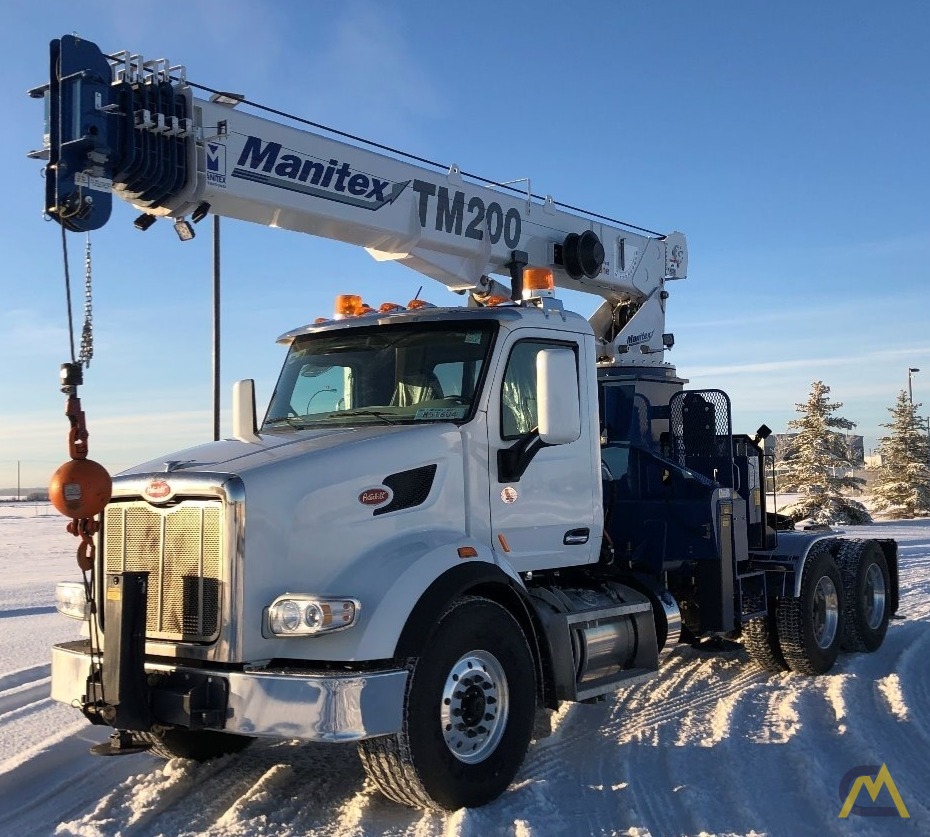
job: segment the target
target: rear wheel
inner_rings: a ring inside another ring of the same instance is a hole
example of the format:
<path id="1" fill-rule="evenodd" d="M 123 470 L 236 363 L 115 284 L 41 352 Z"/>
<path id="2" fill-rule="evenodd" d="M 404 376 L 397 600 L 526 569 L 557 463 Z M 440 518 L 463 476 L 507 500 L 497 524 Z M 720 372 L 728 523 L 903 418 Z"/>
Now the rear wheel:
<path id="1" fill-rule="evenodd" d="M 415 662 L 406 695 L 402 730 L 395 735 L 360 741 L 358 751 L 367 774 L 387 797 L 402 804 L 444 810 L 479 806 L 496 798 L 507 788 L 521 765 L 533 731 L 536 689 L 534 659 L 518 621 L 502 606 L 487 599 L 468 596 L 455 602 L 442 616 L 423 654 Z"/>
<path id="2" fill-rule="evenodd" d="M 881 646 L 886 633 L 890 614 L 889 607 L 890 577 L 886 559 L 880 545 L 873 541 L 853 540 L 844 543 L 837 560 L 842 578 L 845 601 L 845 627 L 843 637 L 843 647 L 849 650 L 872 652 Z"/>
<path id="3" fill-rule="evenodd" d="M 778 641 L 778 631 L 775 616 L 771 612 L 765 616 L 751 620 L 742 626 L 742 640 L 752 660 L 765 670 L 771 672 L 785 671 L 788 667 Z"/>
<path id="4" fill-rule="evenodd" d="M 203 762 L 225 755 L 238 752 L 248 747 L 255 740 L 251 737 L 210 730 L 191 730 L 175 728 L 170 728 L 159 732 L 135 733 L 140 740 L 150 745 L 148 751 L 154 755 L 167 759 L 176 758 L 185 758 Z"/>
<path id="5" fill-rule="evenodd" d="M 779 601 L 776 612 L 779 646 L 789 669 L 806 674 L 823 674 L 831 669 L 838 655 L 844 630 L 843 589 L 840 573 L 832 556 L 827 548 L 818 546 L 813 548 L 806 561 L 802 576 L 800 595 L 795 598 L 784 598 Z"/>

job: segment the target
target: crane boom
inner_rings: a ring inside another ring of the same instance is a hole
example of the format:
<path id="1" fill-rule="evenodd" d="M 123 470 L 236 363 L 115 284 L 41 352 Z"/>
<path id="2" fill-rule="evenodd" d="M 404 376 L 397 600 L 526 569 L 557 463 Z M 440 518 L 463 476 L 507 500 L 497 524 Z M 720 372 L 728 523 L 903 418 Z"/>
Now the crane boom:
<path id="1" fill-rule="evenodd" d="M 301 128 L 288 126 L 237 108 L 242 98 L 221 94 L 198 99 L 182 67 L 124 52 L 108 57 L 95 44 L 69 35 L 51 43 L 51 83 L 30 93 L 47 99 L 46 148 L 32 155 L 47 158 L 46 212 L 69 229 L 80 232 L 101 227 L 109 218 L 113 194 L 144 212 L 137 225 L 144 228 L 160 215 L 181 221 L 213 214 L 316 235 L 361 246 L 377 259 L 398 261 L 454 290 L 490 293 L 489 274 L 508 274 L 518 285 L 522 265 L 550 267 L 557 286 L 597 294 L 607 301 L 591 320 L 614 358 L 634 347 L 643 354 L 661 354 L 671 339 L 663 335 L 665 280 L 685 277 L 688 265 L 684 235 L 647 236 L 586 215 L 563 211 L 554 201 L 470 182 L 455 165 L 444 171 L 362 148 Z"/>

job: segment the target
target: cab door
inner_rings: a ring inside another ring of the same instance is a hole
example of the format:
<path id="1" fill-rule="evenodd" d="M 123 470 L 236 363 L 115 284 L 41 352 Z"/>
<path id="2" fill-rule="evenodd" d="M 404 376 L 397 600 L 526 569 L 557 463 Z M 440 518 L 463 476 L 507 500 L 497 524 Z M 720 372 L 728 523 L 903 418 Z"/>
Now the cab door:
<path id="1" fill-rule="evenodd" d="M 489 465 L 491 522 L 494 546 L 519 572 L 591 563 L 598 558 L 602 528 L 599 469 L 595 469 L 591 409 L 584 381 L 577 378 L 585 346 L 572 341 L 537 336 L 521 338 L 514 333 L 498 367 L 488 407 Z M 574 387 L 566 387 L 565 398 L 579 399 L 582 431 L 575 441 L 549 446 L 539 446 L 539 382 L 537 376 L 537 354 L 553 347 L 575 353 Z M 502 453 L 528 446 L 537 448 L 522 473 L 516 476 L 502 465 Z"/>

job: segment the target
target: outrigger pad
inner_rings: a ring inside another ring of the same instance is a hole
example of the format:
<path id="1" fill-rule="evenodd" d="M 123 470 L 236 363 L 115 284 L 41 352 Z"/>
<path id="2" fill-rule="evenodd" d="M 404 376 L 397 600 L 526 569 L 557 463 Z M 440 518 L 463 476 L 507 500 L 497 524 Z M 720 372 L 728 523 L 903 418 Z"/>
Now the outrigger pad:
<path id="1" fill-rule="evenodd" d="M 131 731 L 121 730 L 116 730 L 110 736 L 108 740 L 89 748 L 92 755 L 106 756 L 127 755 L 148 751 L 151 747 L 151 743 L 137 738 Z"/>

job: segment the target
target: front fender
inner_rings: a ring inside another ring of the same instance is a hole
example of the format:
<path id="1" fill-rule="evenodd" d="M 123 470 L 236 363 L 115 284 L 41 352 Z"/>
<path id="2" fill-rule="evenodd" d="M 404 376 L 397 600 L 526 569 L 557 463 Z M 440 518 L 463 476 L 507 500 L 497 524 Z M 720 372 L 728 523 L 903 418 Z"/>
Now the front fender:
<path id="1" fill-rule="evenodd" d="M 530 620 L 530 609 L 526 601 L 521 609 L 519 602 L 527 597 L 527 591 L 516 574 L 510 575 L 499 566 L 487 562 L 474 560 L 450 568 L 435 580 L 418 600 L 408 618 L 398 641 L 395 652 L 397 658 L 416 656 L 421 653 L 429 638 L 432 630 L 451 603 L 469 591 L 474 591 L 499 601 L 506 606 L 518 606 L 514 615 L 526 628 Z"/>
<path id="2" fill-rule="evenodd" d="M 355 577 L 337 584 L 339 589 L 352 591 L 362 604 L 360 621 L 356 627 L 340 633 L 346 640 L 351 633 L 355 646 L 350 659 L 363 660 L 389 659 L 414 653 L 406 650 L 415 646 L 410 637 L 423 638 L 436 615 L 434 611 L 466 590 L 481 584 L 494 584 L 523 587 L 518 574 L 486 546 L 455 532 L 432 531 L 416 533 L 396 541 L 387 549 L 376 550 L 355 565 Z M 477 554 L 473 557 L 460 558 L 458 550 L 471 547 Z M 359 578 L 358 567 L 364 567 L 364 576 Z"/>

